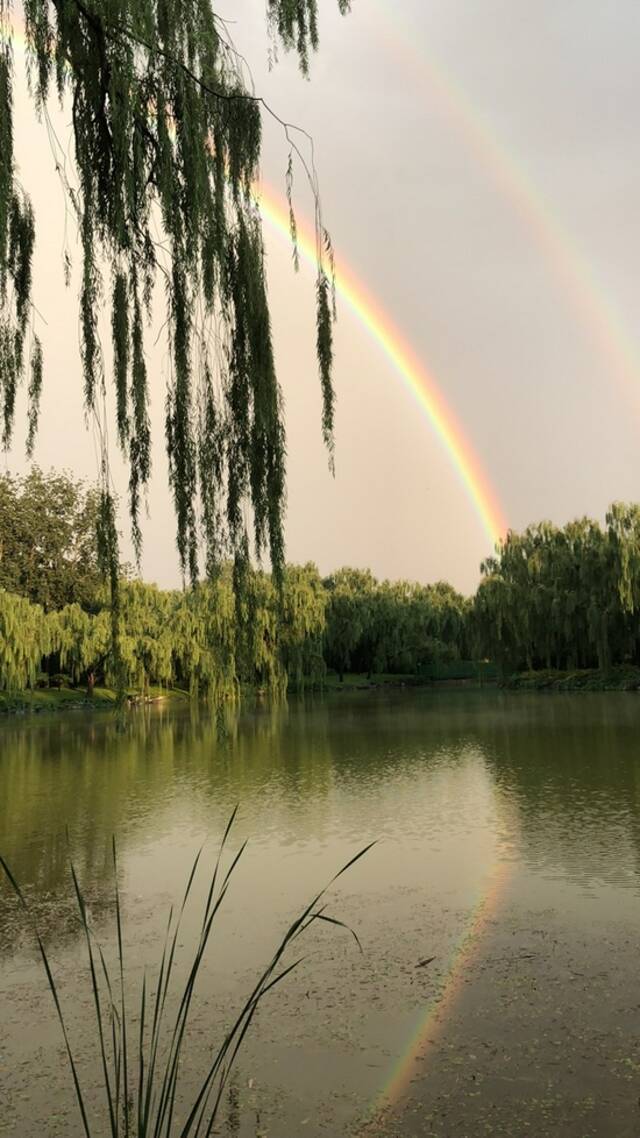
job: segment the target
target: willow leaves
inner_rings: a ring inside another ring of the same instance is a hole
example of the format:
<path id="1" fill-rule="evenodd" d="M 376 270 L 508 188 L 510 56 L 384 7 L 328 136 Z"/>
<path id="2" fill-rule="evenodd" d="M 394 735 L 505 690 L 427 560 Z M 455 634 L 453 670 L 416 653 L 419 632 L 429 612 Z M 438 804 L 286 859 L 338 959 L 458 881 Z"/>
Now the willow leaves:
<path id="1" fill-rule="evenodd" d="M 196 580 L 201 535 L 210 572 L 225 557 L 245 558 L 250 535 L 256 552 L 267 550 L 277 578 L 284 566 L 285 435 L 281 394 L 274 364 L 261 223 L 255 188 L 260 162 L 262 100 L 248 90 L 240 61 L 210 0 L 24 0 L 30 86 L 37 113 L 46 120 L 52 91 L 71 111 L 76 184 L 64 183 L 78 222 L 82 257 L 79 306 L 85 405 L 107 439 L 107 424 L 100 421 L 106 377 L 100 334 L 100 316 L 110 308 L 117 437 L 129 464 L 129 509 L 136 548 L 141 549 L 140 508 L 151 470 L 150 389 L 156 377 L 148 373 L 147 329 L 158 284 L 164 287 L 169 368 L 165 420 L 170 485 L 177 519 L 177 545 L 183 572 Z M 0 393 L 5 446 L 13 434 L 17 385 L 30 367 L 28 445 L 34 444 L 44 359 L 32 326 L 31 270 L 36 227 L 29 199 L 17 180 L 14 164 L 12 103 L 13 83 L 12 23 L 8 0 L 0 0 Z M 331 454 L 333 425 L 331 261 L 321 219 L 315 174 L 302 159 L 315 196 L 318 252 L 317 349 L 324 408 L 322 430 Z M 272 36 L 298 53 L 303 72 L 318 41 L 317 0 L 268 0 L 267 13 Z M 106 441 L 100 467 L 106 497 L 111 494 Z"/>

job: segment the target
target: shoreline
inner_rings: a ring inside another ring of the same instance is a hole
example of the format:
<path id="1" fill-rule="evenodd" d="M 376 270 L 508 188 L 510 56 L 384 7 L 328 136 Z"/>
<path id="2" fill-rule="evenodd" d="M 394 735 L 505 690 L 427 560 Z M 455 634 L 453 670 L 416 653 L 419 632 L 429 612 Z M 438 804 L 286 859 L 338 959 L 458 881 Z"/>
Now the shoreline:
<path id="1" fill-rule="evenodd" d="M 595 669 L 578 669 L 571 671 L 548 669 L 517 673 L 501 680 L 466 677 L 429 677 L 422 675 L 383 674 L 379 675 L 349 674 L 341 682 L 336 675 L 330 675 L 323 684 L 309 683 L 302 688 L 290 687 L 289 694 L 293 696 L 318 695 L 337 695 L 388 690 L 420 689 L 426 691 L 493 691 L 554 693 L 573 692 L 640 692 L 640 667 L 624 665 L 605 670 Z M 0 717 L 12 715 L 37 715 L 67 711 L 99 712 L 116 709 L 116 693 L 111 689 L 96 687 L 91 698 L 78 689 L 39 689 L 12 693 L 0 692 Z M 162 689 L 152 687 L 145 698 L 134 692 L 128 693 L 127 706 L 136 707 L 190 702 L 192 696 L 182 689 Z M 264 697 L 269 695 L 261 689 L 244 689 L 247 694 Z"/>
<path id="2" fill-rule="evenodd" d="M 111 689 L 96 687 L 91 698 L 82 690 L 69 688 L 53 689 L 40 689 L 15 692 L 0 692 L 0 718 L 4 715 L 37 715 L 67 711 L 97 712 L 115 710 L 116 704 L 116 692 Z M 137 693 L 127 693 L 127 707 L 149 706 L 160 703 L 186 702 L 190 699 L 189 694 L 179 689 L 152 689 L 152 694 L 143 698 Z"/>
<path id="3" fill-rule="evenodd" d="M 500 685 L 502 689 L 511 691 L 546 692 L 605 692 L 609 691 L 636 692 L 640 689 L 640 667 L 633 665 L 619 665 L 606 669 L 580 669 L 568 670 L 544 669 L 518 673 L 502 681 Z"/>

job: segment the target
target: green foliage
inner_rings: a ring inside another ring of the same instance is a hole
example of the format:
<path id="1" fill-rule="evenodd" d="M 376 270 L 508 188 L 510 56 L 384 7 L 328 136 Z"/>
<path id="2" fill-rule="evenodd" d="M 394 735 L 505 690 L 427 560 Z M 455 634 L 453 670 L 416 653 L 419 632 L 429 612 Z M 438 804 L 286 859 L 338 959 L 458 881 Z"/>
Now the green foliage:
<path id="1" fill-rule="evenodd" d="M 26 598 L 17 596 L 0 589 L 0 690 L 15 692 L 35 686 L 40 670 L 41 661 L 52 649 L 55 639 L 55 617 L 48 617 L 40 606 L 31 604 Z"/>
<path id="2" fill-rule="evenodd" d="M 375 586 L 375 581 L 369 571 L 360 571 L 346 568 L 340 570 L 324 582 L 328 595 L 327 606 L 325 644 L 329 666 L 334 667 L 341 677 L 346 671 L 351 670 L 352 660 L 360 643 L 368 623 L 368 609 L 370 596 Z"/>
<path id="3" fill-rule="evenodd" d="M 530 526 L 521 534 L 510 532 L 495 556 L 482 565 L 482 580 L 472 601 L 442 581 L 430 586 L 404 581 L 377 581 L 370 571 L 344 568 L 322 581 L 315 565 L 287 566 L 278 576 L 253 569 L 245 546 L 242 561 L 223 563 L 209 579 L 183 591 L 168 591 L 114 574 L 115 508 L 112 496 L 85 488 L 65 475 L 44 475 L 36 469 L 24 480 L 0 477 L 0 691 L 34 686 L 43 667 L 48 676 L 65 670 L 75 684 L 106 683 L 121 692 L 176 685 L 219 702 L 236 699 L 243 684 L 276 693 L 324 684 L 327 669 L 344 674 L 407 675 L 434 679 L 479 678 L 525 672 L 525 687 L 635 687 L 640 657 L 640 507 L 615 503 L 606 515 L 606 529 L 585 518 L 559 529 L 546 522 Z M 101 584 L 100 569 L 111 579 Z"/>
<path id="4" fill-rule="evenodd" d="M 289 684 L 300 690 L 308 683 L 317 686 L 322 684 L 326 669 L 323 652 L 323 637 L 326 625 L 326 608 L 327 598 L 316 565 L 309 563 L 304 566 L 288 566 L 285 574 L 282 600 L 279 612 L 279 640 L 281 659 Z"/>
<path id="5" fill-rule="evenodd" d="M 74 602 L 47 616 L 41 608 L 9 593 L 0 593 L 4 604 L 6 633 L 0 640 L 0 689 L 14 690 L 36 684 L 44 659 L 46 676 L 63 668 L 75 684 L 86 683 L 91 690 L 96 681 L 123 691 L 136 690 L 147 696 L 151 685 L 177 685 L 218 702 L 236 699 L 242 683 L 263 687 L 274 693 L 283 693 L 290 681 L 300 688 L 307 682 L 318 683 L 323 677 L 322 638 L 324 630 L 325 595 L 316 566 L 287 567 L 282 590 L 263 572 L 249 571 L 243 593 L 244 610 L 239 621 L 231 567 L 227 565 L 214 580 L 184 591 L 164 591 L 135 579 L 118 582 L 117 641 L 113 640 L 113 614 L 105 587 L 96 594 L 92 612 Z"/>
<path id="6" fill-rule="evenodd" d="M 13 477 L 9 474 L 0 474 L 0 588 L 27 598 L 47 611 L 62 609 L 66 604 L 78 604 L 86 608 L 94 606 L 100 582 L 96 530 L 99 508 L 99 492 L 65 473 L 44 473 L 36 467 L 25 477 Z"/>
<path id="7" fill-rule="evenodd" d="M 254 194 L 260 161 L 262 100 L 246 88 L 242 65 L 210 0 L 24 0 L 30 86 L 37 114 L 46 121 L 48 99 L 53 89 L 71 113 L 76 183 L 70 182 L 57 155 L 56 163 L 78 224 L 82 249 L 80 300 L 81 350 L 86 410 L 100 420 L 105 376 L 99 330 L 102 308 L 110 306 L 117 436 L 129 465 L 129 508 L 136 551 L 140 550 L 139 506 L 150 476 L 151 436 L 145 341 L 156 283 L 164 285 L 170 374 L 166 394 L 166 444 L 181 566 L 195 584 L 198 573 L 198 538 L 203 532 L 209 573 L 228 555 L 242 561 L 248 544 L 247 517 L 251 517 L 256 552 L 267 546 L 276 579 L 284 569 L 282 521 L 285 486 L 285 440 L 280 391 L 274 365 L 260 216 Z M 13 158 L 11 15 L 10 0 L 0 0 L 0 407 L 5 445 L 12 436 L 17 388 L 29 355 L 30 371 L 28 450 L 33 447 L 42 379 L 42 348 L 35 335 L 24 353 L 31 310 L 31 265 L 36 231 L 31 204 L 17 181 Z M 301 158 L 315 197 L 318 253 L 317 348 L 323 399 L 322 432 L 331 454 L 333 432 L 331 246 L 321 221 L 316 178 L 282 123 L 293 154 Z M 268 0 L 267 15 L 273 39 L 297 51 L 303 73 L 318 42 L 317 0 Z M 108 528 L 108 455 L 103 441 L 104 533 Z M 105 541 L 113 578 L 118 545 Z M 291 203 L 290 167 L 286 185 Z"/>
<path id="8" fill-rule="evenodd" d="M 107 663 L 110 641 L 110 624 L 107 610 L 95 615 L 86 612 L 78 604 L 72 604 L 65 607 L 58 615 L 56 648 L 59 653 L 62 667 L 68 670 L 74 682 L 79 683 L 83 676 L 101 668 L 108 672 Z"/>
<path id="9" fill-rule="evenodd" d="M 6 197 L 7 175 L 6 169 L 0 177 L 0 415 L 2 419 L 2 444 L 6 448 L 11 440 L 17 390 L 25 367 L 25 346 L 30 308 L 32 259 L 35 239 L 35 223 L 31 203 L 16 185 Z M 10 170 L 13 164 L 12 157 L 11 105 L 10 96 L 7 104 L 2 103 L 2 118 L 7 120 L 0 129 L 0 166 L 7 162 Z M 0 100 L 7 88 L 8 56 L 0 49 Z M 41 369 L 39 358 L 39 341 L 35 340 L 28 360 L 37 377 Z"/>
<path id="10" fill-rule="evenodd" d="M 236 643 L 236 607 L 230 573 L 226 572 L 209 583 L 175 596 L 170 635 L 172 643 L 174 675 L 194 694 L 201 694 L 214 699 L 234 698 L 237 692 Z"/>
<path id="11" fill-rule="evenodd" d="M 518 673 L 508 677 L 505 683 L 506 687 L 518 690 L 553 691 L 640 691 L 640 667 L 629 665 L 613 666 L 605 671 L 598 669 L 576 669 L 569 671 L 560 671 L 553 669 L 543 669 Z"/>
<path id="12" fill-rule="evenodd" d="M 28 390 L 28 431 L 26 443 L 27 457 L 32 458 L 38 424 L 43 377 L 43 355 L 41 342 L 38 336 L 34 334 L 30 368 L 30 378 Z"/>
<path id="13" fill-rule="evenodd" d="M 110 605 L 110 679 L 118 694 L 119 703 L 123 705 L 125 692 L 125 665 L 122 654 L 121 596 L 119 574 L 118 538 L 115 513 L 115 503 L 108 484 L 108 479 L 105 473 L 103 486 L 99 495 L 96 525 L 98 564 L 103 580 L 108 582 Z"/>
<path id="14" fill-rule="evenodd" d="M 589 519 L 573 521 L 560 530 L 547 522 L 530 526 L 521 534 L 510 532 L 495 557 L 483 564 L 483 578 L 474 601 L 473 628 L 479 652 L 497 660 L 504 674 L 521 670 L 556 669 L 571 672 L 577 669 L 597 668 L 606 673 L 614 664 L 640 663 L 640 628 L 637 616 L 640 602 L 640 511 L 637 506 L 614 503 L 607 514 L 605 530 Z"/>
<path id="15" fill-rule="evenodd" d="M 295 49 L 298 53 L 303 73 L 307 74 L 309 69 L 309 50 L 316 50 L 318 46 L 318 0 L 267 0 L 267 11 L 270 28 L 274 37 L 280 39 L 287 50 Z M 350 10 L 350 0 L 338 0 L 339 11 L 344 15 Z"/>
<path id="16" fill-rule="evenodd" d="M 414 674 L 425 670 L 434 663 L 457 658 L 466 651 L 466 631 L 469 602 L 446 583 L 424 586 L 409 582 L 377 582 L 369 571 L 343 569 L 326 580 L 327 602 L 325 645 L 325 661 L 341 675 L 348 671 L 375 673 L 399 673 Z"/>

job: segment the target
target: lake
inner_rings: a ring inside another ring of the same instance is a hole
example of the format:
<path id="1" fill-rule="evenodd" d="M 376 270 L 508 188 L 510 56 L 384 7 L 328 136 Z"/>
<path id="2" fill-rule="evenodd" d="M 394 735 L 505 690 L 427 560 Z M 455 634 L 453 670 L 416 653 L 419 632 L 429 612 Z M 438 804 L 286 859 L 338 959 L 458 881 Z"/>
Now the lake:
<path id="1" fill-rule="evenodd" d="M 130 992 L 140 984 L 143 968 L 157 966 L 169 905 L 180 900 L 194 856 L 204 842 L 203 865 L 179 940 L 184 961 L 196 939 L 209 868 L 232 809 L 240 804 L 230 850 L 250 839 L 232 881 L 200 981 L 182 1076 L 183 1106 L 203 1075 L 207 1058 L 290 921 L 343 864 L 370 841 L 378 843 L 330 889 L 327 913 L 353 927 L 363 948 L 342 928 L 325 923 L 308 930 L 299 967 L 266 997 L 244 1048 L 215 1133 L 259 1137 L 489 1135 L 637 1136 L 640 1131 L 640 698 L 633 694 L 553 694 L 393 690 L 296 699 L 277 709 L 261 704 L 218 723 L 201 709 L 154 707 L 132 713 L 122 731 L 107 713 L 9 718 L 0 723 L 0 850 L 28 895 L 50 951 L 89 1101 L 97 1111 L 99 1075 L 85 957 L 68 871 L 69 848 L 90 906 L 92 927 L 109 957 L 115 943 L 111 842 L 117 840 Z M 26 923 L 4 881 L 0 894 L 0 1135 L 82 1134 L 50 994 Z"/>

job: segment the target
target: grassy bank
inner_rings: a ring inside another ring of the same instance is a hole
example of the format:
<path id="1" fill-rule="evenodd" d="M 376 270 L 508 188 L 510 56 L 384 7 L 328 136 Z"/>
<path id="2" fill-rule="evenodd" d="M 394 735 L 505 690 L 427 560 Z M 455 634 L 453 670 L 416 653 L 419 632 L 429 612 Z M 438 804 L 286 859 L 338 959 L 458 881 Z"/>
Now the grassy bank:
<path id="1" fill-rule="evenodd" d="M 37 689 L 33 691 L 10 692 L 0 692 L 0 713 L 37 713 L 49 711 L 78 710 L 95 711 L 114 708 L 116 700 L 116 691 L 107 688 L 96 687 L 90 699 L 83 689 L 64 688 L 56 689 Z M 186 692 L 176 689 L 169 690 L 157 687 L 150 687 L 148 698 L 150 702 L 166 701 L 179 702 L 189 698 Z M 133 692 L 128 693 L 131 702 L 137 702 L 140 694 Z"/>
<path id="2" fill-rule="evenodd" d="M 633 691 L 640 690 L 640 667 L 624 665 L 605 670 L 597 669 L 584 669 L 569 671 L 563 671 L 551 669 L 518 673 L 503 682 L 503 687 L 512 690 L 547 691 Z"/>

